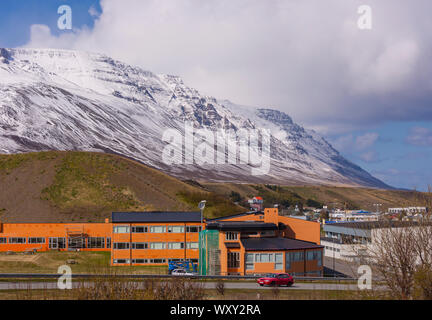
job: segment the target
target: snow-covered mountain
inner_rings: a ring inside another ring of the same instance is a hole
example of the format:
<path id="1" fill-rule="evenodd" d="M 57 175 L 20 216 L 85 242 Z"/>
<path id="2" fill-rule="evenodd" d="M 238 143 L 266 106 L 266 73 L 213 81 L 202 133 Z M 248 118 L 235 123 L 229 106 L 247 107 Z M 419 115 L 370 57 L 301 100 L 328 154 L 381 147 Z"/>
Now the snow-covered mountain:
<path id="1" fill-rule="evenodd" d="M 315 184 L 356 185 L 387 188 L 385 184 L 343 157 L 324 139 L 314 132 L 305 129 L 294 123 L 290 117 L 282 112 L 265 108 L 254 108 L 236 105 L 228 101 L 202 95 L 196 90 L 185 85 L 179 77 L 167 75 L 159 75 L 112 59 L 104 55 L 64 50 L 36 49 L 0 49 L 0 153 L 14 153 L 47 150 L 74 150 L 111 152 L 132 158 L 180 178 L 213 181 L 248 182 L 259 182 L 285 184 Z M 229 129 L 239 132 L 243 129 L 269 129 L 271 133 L 271 164 L 269 173 L 264 175 L 251 175 L 251 167 L 243 164 L 229 164 L 209 165 L 185 164 L 169 165 L 162 161 L 162 152 L 168 143 L 161 138 L 168 128 L 184 133 L 185 123 L 193 123 L 195 128 L 205 128 L 213 130 Z"/>

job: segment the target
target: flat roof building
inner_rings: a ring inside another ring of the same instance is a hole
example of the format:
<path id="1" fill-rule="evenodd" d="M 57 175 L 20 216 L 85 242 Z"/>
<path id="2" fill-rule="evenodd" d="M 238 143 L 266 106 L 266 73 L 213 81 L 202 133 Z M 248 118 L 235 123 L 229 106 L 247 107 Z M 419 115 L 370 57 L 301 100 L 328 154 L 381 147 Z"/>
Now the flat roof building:
<path id="1" fill-rule="evenodd" d="M 201 212 L 156 211 L 148 212 L 113 212 L 111 220 L 104 223 L 46 223 L 18 224 L 0 223 L 0 252 L 12 251 L 17 252 L 32 251 L 37 252 L 53 250 L 64 251 L 106 251 L 111 253 L 111 264 L 115 266 L 165 265 L 171 261 L 186 260 L 200 263 L 200 269 L 203 274 L 257 274 L 275 272 L 289 272 L 295 275 L 322 275 L 322 262 L 323 248 L 320 244 L 320 227 L 319 223 L 279 216 L 277 207 L 258 212 L 251 212 L 204 221 L 201 226 Z"/>

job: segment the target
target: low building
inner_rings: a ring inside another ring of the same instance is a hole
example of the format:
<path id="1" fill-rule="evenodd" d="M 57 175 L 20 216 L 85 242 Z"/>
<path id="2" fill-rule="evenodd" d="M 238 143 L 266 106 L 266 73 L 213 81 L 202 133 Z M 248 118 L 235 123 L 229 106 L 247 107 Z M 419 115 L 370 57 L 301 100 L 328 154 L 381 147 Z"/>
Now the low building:
<path id="1" fill-rule="evenodd" d="M 404 213 L 410 216 L 412 215 L 426 213 L 429 211 L 427 207 L 403 207 L 399 208 L 390 208 L 388 209 L 388 213 L 393 214 L 400 214 Z"/>
<path id="2" fill-rule="evenodd" d="M 353 221 L 378 221 L 379 217 L 378 213 L 371 212 L 363 210 L 337 210 L 335 211 L 330 213 L 329 216 L 331 221 L 344 221 L 348 222 Z"/>
<path id="3" fill-rule="evenodd" d="M 324 256 L 343 260 L 360 262 L 367 258 L 371 249 L 372 251 L 383 230 L 387 228 L 416 228 L 416 223 L 408 221 L 394 221 L 386 222 L 368 221 L 366 222 L 350 222 L 328 223 L 323 226 L 324 235 L 321 239 L 321 245 L 324 246 Z"/>
<path id="4" fill-rule="evenodd" d="M 193 262 L 198 262 L 199 250 L 199 234 L 201 230 L 201 212 L 114 212 L 112 215 L 112 238 L 113 246 L 111 252 L 111 263 L 114 265 L 133 265 L 166 264 L 172 261 L 185 260 L 189 260 Z"/>
<path id="5" fill-rule="evenodd" d="M 253 197 L 253 198 L 248 200 L 248 202 L 252 211 L 262 211 L 263 209 L 263 205 L 264 201 L 263 198 L 258 196 L 259 197 Z"/>
<path id="6" fill-rule="evenodd" d="M 240 275 L 285 272 L 300 276 L 321 276 L 323 272 L 323 248 L 320 244 L 320 227 L 319 223 L 292 218 L 278 215 L 278 208 L 264 209 L 264 211 L 241 214 L 207 221 L 207 228 L 203 233 L 200 242 L 201 251 L 200 256 L 202 274 Z"/>
<path id="7" fill-rule="evenodd" d="M 111 221 L 103 223 L 77 223 L 73 224 L 51 223 L 16 224 L 0 223 L 0 252 L 47 251 L 51 250 L 66 251 L 106 251 L 111 253 L 111 264 L 115 266 L 165 265 L 171 261 L 186 260 L 200 263 L 200 268 L 203 274 L 256 274 L 276 272 L 289 272 L 295 275 L 322 275 L 323 248 L 320 244 L 320 227 L 318 223 L 280 216 L 277 207 L 256 212 L 252 212 L 205 221 L 201 224 L 201 212 L 113 212 Z"/>

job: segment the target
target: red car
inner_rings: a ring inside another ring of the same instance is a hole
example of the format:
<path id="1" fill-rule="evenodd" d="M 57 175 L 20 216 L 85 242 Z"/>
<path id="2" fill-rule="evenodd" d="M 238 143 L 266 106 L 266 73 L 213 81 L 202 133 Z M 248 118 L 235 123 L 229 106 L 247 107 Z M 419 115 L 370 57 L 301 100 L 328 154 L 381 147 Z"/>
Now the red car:
<path id="1" fill-rule="evenodd" d="M 270 286 L 280 286 L 284 285 L 289 287 L 293 285 L 294 284 L 294 280 L 292 276 L 288 274 L 282 274 L 268 274 L 263 277 L 258 279 L 257 282 L 260 286 L 265 286 L 263 285 Z"/>

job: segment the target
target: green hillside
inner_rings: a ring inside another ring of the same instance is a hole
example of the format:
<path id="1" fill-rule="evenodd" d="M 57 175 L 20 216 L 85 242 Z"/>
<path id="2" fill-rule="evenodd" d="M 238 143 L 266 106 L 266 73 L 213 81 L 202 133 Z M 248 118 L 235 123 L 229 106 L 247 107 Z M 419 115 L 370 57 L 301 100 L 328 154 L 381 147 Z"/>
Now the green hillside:
<path id="1" fill-rule="evenodd" d="M 0 219 L 5 222 L 76 222 L 80 221 L 103 222 L 113 211 L 174 210 L 197 210 L 197 203 L 203 199 L 208 199 L 209 205 L 205 213 L 210 217 L 241 212 L 244 208 L 236 206 L 228 200 L 211 193 L 199 187 L 186 183 L 134 161 L 116 155 L 82 152 L 43 152 L 15 155 L 0 155 Z"/>
<path id="2" fill-rule="evenodd" d="M 208 200 L 204 215 L 210 218 L 243 212 L 248 208 L 247 199 L 254 196 L 263 196 L 266 206 L 272 206 L 277 203 L 283 209 L 294 205 L 315 206 L 327 205 L 357 209 L 374 209 L 373 203 L 383 203 L 383 208 L 413 205 L 424 205 L 427 194 L 410 191 L 382 190 L 359 188 L 319 186 L 285 186 L 198 182 L 193 180 L 182 181 L 129 159 L 115 155 L 85 152 L 42 152 L 14 155 L 0 155 L 0 220 L 4 222 L 103 222 L 105 218 L 110 217 L 112 211 L 174 210 L 197 210 L 197 203 L 204 199 Z"/>

